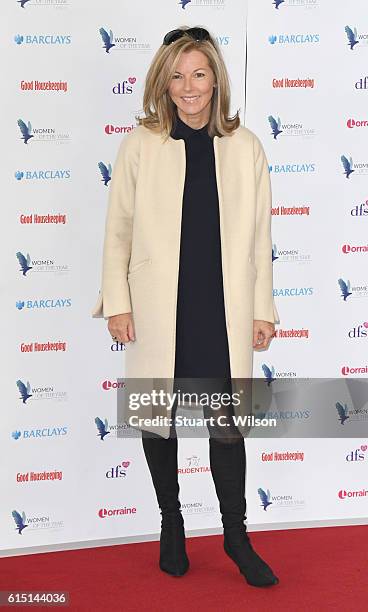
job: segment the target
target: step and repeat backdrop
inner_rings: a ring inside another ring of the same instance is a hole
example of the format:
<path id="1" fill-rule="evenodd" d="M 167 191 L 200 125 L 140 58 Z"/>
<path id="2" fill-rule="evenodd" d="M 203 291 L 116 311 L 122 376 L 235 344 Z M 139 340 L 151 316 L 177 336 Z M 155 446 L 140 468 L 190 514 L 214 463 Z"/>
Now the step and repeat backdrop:
<path id="1" fill-rule="evenodd" d="M 3 213 L 7 230 L 0 246 L 7 273 L 2 280 L 3 316 L 1 320 L 4 398 L 0 431 L 1 457 L 0 549 L 3 555 L 26 553 L 48 544 L 67 549 L 68 545 L 158 534 L 161 519 L 139 437 L 116 419 L 116 393 L 124 372 L 124 345 L 112 342 L 105 320 L 90 317 L 100 285 L 104 225 L 111 173 L 121 138 L 135 127 L 135 114 L 141 114 L 145 73 L 166 32 L 179 26 L 206 26 L 217 39 L 229 70 L 232 90 L 232 113 L 240 108 L 242 121 L 260 137 L 268 156 L 273 190 L 273 246 L 275 298 L 281 321 L 269 352 L 255 355 L 254 376 L 283 382 L 305 377 L 364 379 L 367 375 L 366 346 L 368 334 L 367 225 L 368 206 L 367 101 L 368 22 L 363 0 L 339 7 L 333 1 L 164 0 L 158 10 L 144 1 L 83 3 L 76 0 L 6 0 L 1 5 L 0 48 L 4 63 L 0 86 L 3 106 Z M 257 438 L 247 440 L 247 510 L 250 529 L 327 520 L 363 519 L 367 514 L 368 409 L 363 400 L 355 401 L 349 384 L 331 402 L 331 419 L 344 426 L 345 438 Z M 210 471 L 207 439 L 179 439 L 179 473 L 182 508 L 187 530 L 201 531 L 222 526 Z M 278 399 L 269 411 L 279 423 L 305 423 L 311 416 L 310 405 L 293 406 Z M 352 423 L 361 427 L 362 438 L 345 437 Z"/>

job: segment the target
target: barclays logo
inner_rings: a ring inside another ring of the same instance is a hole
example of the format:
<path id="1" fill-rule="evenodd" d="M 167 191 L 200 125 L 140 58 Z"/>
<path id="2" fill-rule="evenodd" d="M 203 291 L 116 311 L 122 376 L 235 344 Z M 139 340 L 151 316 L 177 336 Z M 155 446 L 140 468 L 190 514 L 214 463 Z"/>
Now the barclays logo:
<path id="1" fill-rule="evenodd" d="M 17 170 L 14 174 L 14 176 L 17 181 L 28 180 L 65 180 L 71 178 L 71 169 L 45 169 L 43 170 Z"/>
<path id="2" fill-rule="evenodd" d="M 271 45 L 281 44 L 279 45 L 292 44 L 315 44 L 320 42 L 320 34 L 273 34 L 268 37 L 268 40 Z"/>
<path id="3" fill-rule="evenodd" d="M 286 287 L 284 288 L 277 288 L 273 289 L 273 297 L 303 297 L 313 295 L 313 287 Z"/>
<path id="4" fill-rule="evenodd" d="M 288 164 L 281 164 L 269 165 L 269 171 L 275 174 L 308 174 L 316 172 L 316 163 L 307 163 L 299 164 L 295 163 L 291 164 L 287 163 Z"/>
<path id="5" fill-rule="evenodd" d="M 21 431 L 17 430 L 12 432 L 11 435 L 14 440 L 19 440 L 20 438 L 27 439 L 38 439 L 55 437 L 64 436 L 68 434 L 67 425 L 62 427 L 47 427 L 40 429 L 29 429 Z"/>
<path id="6" fill-rule="evenodd" d="M 18 45 L 24 45 L 22 44 L 31 45 L 68 45 L 72 43 L 71 35 L 35 35 L 31 34 L 27 35 L 16 34 L 14 37 L 14 42 Z"/>
<path id="7" fill-rule="evenodd" d="M 70 298 L 60 298 L 58 299 L 51 299 L 29 300 L 18 300 L 16 303 L 16 307 L 18 310 L 29 309 L 35 309 L 62 308 L 69 307 L 73 304 Z"/>

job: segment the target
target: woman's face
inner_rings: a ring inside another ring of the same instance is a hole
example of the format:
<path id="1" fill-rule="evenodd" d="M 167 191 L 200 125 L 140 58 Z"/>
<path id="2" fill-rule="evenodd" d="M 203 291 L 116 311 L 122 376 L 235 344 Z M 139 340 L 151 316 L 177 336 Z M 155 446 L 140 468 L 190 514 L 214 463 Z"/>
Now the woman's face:
<path id="1" fill-rule="evenodd" d="M 210 116 L 211 102 L 215 80 L 214 74 L 208 63 L 208 60 L 205 54 L 197 50 L 182 53 L 182 54 L 168 89 L 168 93 L 178 109 L 178 114 L 181 119 L 188 122 L 204 123 L 208 121 Z"/>

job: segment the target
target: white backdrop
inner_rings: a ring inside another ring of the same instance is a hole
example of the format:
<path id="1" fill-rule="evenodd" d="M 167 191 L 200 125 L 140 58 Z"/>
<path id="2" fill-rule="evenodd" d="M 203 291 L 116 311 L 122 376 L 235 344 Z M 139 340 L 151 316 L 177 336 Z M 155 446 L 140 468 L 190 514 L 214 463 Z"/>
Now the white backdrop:
<path id="1" fill-rule="evenodd" d="M 160 516 L 139 438 L 117 439 L 115 380 L 124 374 L 124 347 L 111 342 L 104 320 L 93 320 L 90 314 L 99 290 L 103 233 L 108 191 L 98 166 L 113 164 L 122 135 L 135 127 L 134 115 L 141 112 L 144 78 L 149 64 L 166 31 L 182 25 L 203 25 L 212 31 L 222 49 L 231 77 L 233 112 L 240 107 L 242 120 L 261 137 L 269 159 L 274 196 L 273 227 L 275 296 L 282 323 L 269 351 L 255 357 L 254 377 L 263 377 L 262 364 L 275 369 L 275 378 L 366 376 L 367 284 L 367 176 L 366 129 L 368 27 L 363 0 L 337 9 L 334 2 L 286 1 L 277 6 L 268 0 L 247 3 L 227 0 L 193 0 L 182 5 L 175 0 L 160 3 L 160 14 L 146 2 L 124 2 L 84 3 L 71 0 L 18 2 L 7 0 L 1 4 L 1 53 L 6 62 L 1 83 L 3 108 L 3 214 L 8 230 L 0 246 L 7 273 L 2 283 L 3 399 L 0 472 L 2 492 L 0 527 L 2 555 L 22 553 L 47 545 L 69 548 L 72 543 L 131 537 L 138 539 L 158 533 Z M 368 408 L 349 418 L 361 421 L 363 439 L 255 439 L 247 441 L 247 482 L 249 528 L 313 524 L 317 521 L 363 520 L 367 513 L 366 486 L 367 437 L 365 431 Z M 207 440 L 179 440 L 179 472 L 182 506 L 188 532 L 220 528 L 220 516 L 209 467 Z M 274 409 L 277 419 L 309 419 L 308 409 L 283 412 L 279 406 Z M 110 432 L 101 442 L 94 418 L 107 419 Z M 112 33 L 113 47 L 106 53 L 99 28 Z M 337 279 L 350 281 L 350 296 L 343 301 Z M 272 503 L 264 510 L 258 489 L 269 490 Z M 347 180 L 340 156 L 351 159 L 353 172 Z M 345 28 L 348 24 L 358 42 L 350 50 Z M 275 140 L 271 134 L 273 118 L 282 131 Z M 351 408 L 350 395 L 343 399 Z"/>

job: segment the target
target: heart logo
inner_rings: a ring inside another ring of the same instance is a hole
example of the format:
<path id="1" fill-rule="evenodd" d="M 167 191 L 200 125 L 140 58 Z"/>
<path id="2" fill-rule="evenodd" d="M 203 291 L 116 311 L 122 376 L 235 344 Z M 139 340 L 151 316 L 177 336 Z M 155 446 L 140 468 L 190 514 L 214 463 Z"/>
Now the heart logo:
<path id="1" fill-rule="evenodd" d="M 134 84 L 136 81 L 136 77 L 129 77 L 128 79 L 129 83 Z"/>
<path id="2" fill-rule="evenodd" d="M 364 321 L 366 322 L 363 322 L 363 326 L 366 328 L 368 328 L 368 321 Z"/>
<path id="3" fill-rule="evenodd" d="M 368 447 L 367 445 L 361 445 L 361 449 L 362 451 L 366 451 Z"/>
<path id="4" fill-rule="evenodd" d="M 130 464 L 130 461 L 124 461 L 123 460 L 122 465 L 124 468 L 128 468 Z"/>

